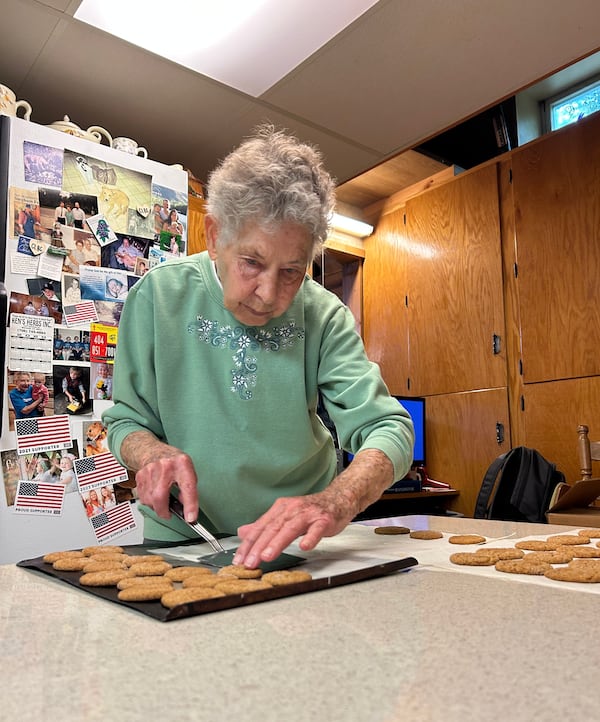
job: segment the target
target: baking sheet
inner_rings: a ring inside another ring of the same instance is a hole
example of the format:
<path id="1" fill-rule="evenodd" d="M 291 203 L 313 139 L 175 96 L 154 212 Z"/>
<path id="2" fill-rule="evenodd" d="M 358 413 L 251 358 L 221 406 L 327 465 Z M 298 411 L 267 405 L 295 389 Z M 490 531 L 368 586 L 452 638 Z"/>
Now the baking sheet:
<path id="1" fill-rule="evenodd" d="M 319 553 L 312 563 L 309 558 L 301 567 L 312 574 L 312 580 L 295 584 L 179 605 L 172 609 L 165 609 L 159 601 L 139 602 L 125 602 L 118 599 L 118 589 L 114 587 L 90 587 L 79 585 L 80 572 L 68 572 L 55 570 L 51 565 L 44 562 L 42 557 L 20 561 L 17 566 L 41 572 L 90 594 L 135 610 L 160 621 L 169 621 L 272 600 L 349 584 L 408 569 L 416 565 L 418 561 L 411 557 L 399 559 L 379 559 L 370 555 L 349 553 L 346 559 L 334 550 L 328 559 Z M 205 567 L 197 561 L 207 551 L 207 546 L 195 543 L 163 546 L 149 545 L 123 546 L 126 553 L 140 555 L 159 553 L 171 564 L 197 564 Z M 228 543 L 239 545 L 239 540 Z"/>

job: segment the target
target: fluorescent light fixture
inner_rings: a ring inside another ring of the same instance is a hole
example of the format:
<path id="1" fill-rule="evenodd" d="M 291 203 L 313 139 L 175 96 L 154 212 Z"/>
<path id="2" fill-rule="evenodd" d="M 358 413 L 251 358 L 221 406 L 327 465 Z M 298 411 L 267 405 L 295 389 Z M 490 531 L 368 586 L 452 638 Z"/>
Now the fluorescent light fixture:
<path id="1" fill-rule="evenodd" d="M 335 213 L 333 213 L 331 225 L 334 230 L 358 237 L 359 238 L 365 238 L 373 233 L 373 226 L 364 222 L 345 216 Z"/>
<path id="2" fill-rule="evenodd" d="M 131 43 L 255 97 L 262 94 L 375 4 L 376 0 L 259 0 L 129 0 L 83 0 L 73 17 Z"/>

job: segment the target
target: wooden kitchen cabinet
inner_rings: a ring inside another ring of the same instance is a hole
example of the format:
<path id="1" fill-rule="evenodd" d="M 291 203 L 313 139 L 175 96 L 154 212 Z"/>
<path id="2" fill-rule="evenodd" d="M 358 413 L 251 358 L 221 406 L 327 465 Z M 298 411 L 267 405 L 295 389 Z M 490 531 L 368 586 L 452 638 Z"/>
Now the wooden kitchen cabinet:
<path id="1" fill-rule="evenodd" d="M 365 259 L 363 273 L 363 337 L 369 358 L 380 366 L 383 377 L 392 393 L 405 396 L 408 392 L 408 317 L 406 305 L 407 285 L 407 261 L 404 210 L 400 209 L 383 216 L 375 232 L 365 243 Z"/>
<path id="2" fill-rule="evenodd" d="M 204 199 L 196 197 L 190 194 L 188 197 L 188 219 L 187 223 L 188 255 L 194 254 L 202 251 L 206 249 L 206 243 L 204 223 L 206 212 Z"/>
<path id="3" fill-rule="evenodd" d="M 404 206 L 382 216 L 372 237 L 367 241 L 364 271 L 364 335 L 368 356 L 379 364 L 391 393 L 427 397 L 427 465 L 430 476 L 450 483 L 461 492 L 452 508 L 471 516 L 484 473 L 498 455 L 517 445 L 537 449 L 563 472 L 570 484 L 580 479 L 577 451 L 577 425 L 588 424 L 591 438 L 600 439 L 600 135 L 600 113 L 541 138 L 407 200 Z M 496 438 L 496 426 L 504 433 L 501 443 Z M 493 353 L 494 336 L 499 341 L 498 353 Z"/>
<path id="4" fill-rule="evenodd" d="M 442 186 L 409 200 L 406 205 L 406 261 L 408 296 L 409 364 L 410 394 L 422 396 L 506 386 L 506 365 L 501 252 L 497 175 L 495 166 L 491 165 L 465 174 Z"/>
<path id="5" fill-rule="evenodd" d="M 508 402 L 507 388 L 499 388 L 427 397 L 426 406 L 427 421 L 426 442 L 427 470 L 430 477 L 447 483 L 460 491 L 460 495 L 451 503 L 451 509 L 467 516 L 472 516 L 483 477 L 491 461 L 510 449 Z"/>
<path id="6" fill-rule="evenodd" d="M 528 383 L 600 375 L 600 113 L 513 152 L 512 157 L 512 173 L 517 249 L 517 288 L 521 325 L 523 382 Z"/>

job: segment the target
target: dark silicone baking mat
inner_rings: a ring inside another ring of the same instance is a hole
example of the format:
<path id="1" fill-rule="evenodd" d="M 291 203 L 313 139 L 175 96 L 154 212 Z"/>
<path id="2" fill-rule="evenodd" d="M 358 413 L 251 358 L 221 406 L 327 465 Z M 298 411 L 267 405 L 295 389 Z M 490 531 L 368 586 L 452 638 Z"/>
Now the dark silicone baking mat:
<path id="1" fill-rule="evenodd" d="M 75 587 L 82 591 L 135 610 L 163 622 L 195 616 L 272 600 L 349 584 L 407 569 L 418 564 L 416 559 L 409 557 L 379 564 L 343 574 L 319 578 L 304 582 L 241 594 L 211 599 L 180 605 L 172 609 L 167 609 L 161 605 L 159 601 L 141 602 L 125 602 L 118 599 L 118 590 L 114 587 L 89 587 L 80 585 L 79 580 L 82 572 L 68 572 L 55 570 L 50 564 L 44 562 L 42 557 L 19 561 L 17 566 L 41 572 Z M 123 547 L 128 554 L 148 554 L 148 547 L 138 546 Z M 168 547 L 164 547 L 165 555 L 168 555 Z M 152 544 L 151 549 L 157 549 L 156 544 Z"/>

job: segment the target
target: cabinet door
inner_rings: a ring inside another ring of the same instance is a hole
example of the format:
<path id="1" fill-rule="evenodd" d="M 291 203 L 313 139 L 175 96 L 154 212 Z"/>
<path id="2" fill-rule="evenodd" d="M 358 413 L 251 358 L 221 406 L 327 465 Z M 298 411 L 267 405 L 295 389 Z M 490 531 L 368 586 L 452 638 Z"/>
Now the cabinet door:
<path id="1" fill-rule="evenodd" d="M 523 410 L 525 433 L 524 445 L 536 449 L 557 466 L 565 475 L 568 483 L 573 483 L 581 479 L 578 452 L 578 441 L 577 426 L 583 423 L 590 428 L 590 440 L 595 441 L 600 440 L 600 376 L 525 385 L 523 395 Z M 593 475 L 600 478 L 600 462 L 593 462 Z"/>
<path id="2" fill-rule="evenodd" d="M 514 152 L 512 161 L 518 274 L 517 282 L 521 323 L 523 374 L 525 383 L 600 374 L 600 254 L 598 250 L 600 235 L 600 115 L 596 115 Z"/>
<path id="3" fill-rule="evenodd" d="M 506 386 L 506 366 L 501 251 L 497 173 L 496 165 L 490 165 L 458 177 L 453 181 L 409 200 L 406 206 L 407 266 L 410 394 L 427 395 Z"/>
<path id="4" fill-rule="evenodd" d="M 401 395 L 408 393 L 408 334 L 406 300 L 406 265 L 404 211 L 400 209 L 382 217 L 375 232 L 365 243 L 365 259 L 363 273 L 363 336 L 368 357 L 380 366 L 383 377 L 392 394 Z"/>
<path id="5" fill-rule="evenodd" d="M 188 247 L 188 255 L 198 253 L 206 249 L 206 244 L 204 222 L 206 213 L 204 200 L 190 195 L 188 198 L 188 225 L 187 229 Z"/>
<path id="6" fill-rule="evenodd" d="M 494 459 L 511 448 L 510 442 L 507 392 L 506 388 L 436 396 L 426 398 L 426 447 L 427 467 L 430 477 L 449 483 L 460 492 L 460 496 L 452 504 L 453 509 L 471 518 L 485 472 Z M 503 441 L 497 439 L 497 424 L 502 424 Z"/>

